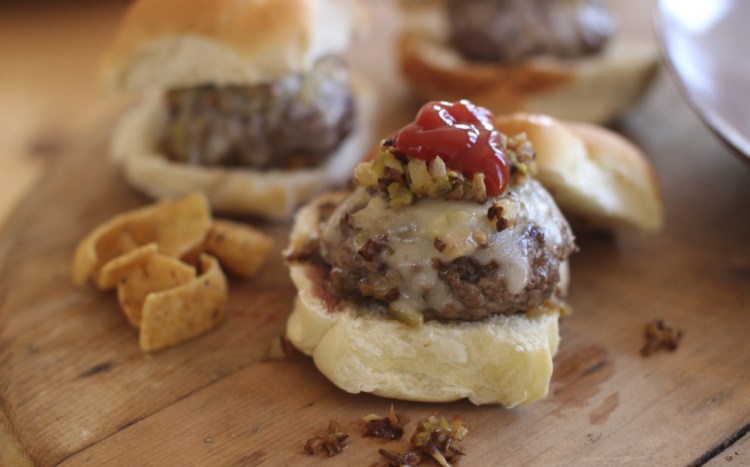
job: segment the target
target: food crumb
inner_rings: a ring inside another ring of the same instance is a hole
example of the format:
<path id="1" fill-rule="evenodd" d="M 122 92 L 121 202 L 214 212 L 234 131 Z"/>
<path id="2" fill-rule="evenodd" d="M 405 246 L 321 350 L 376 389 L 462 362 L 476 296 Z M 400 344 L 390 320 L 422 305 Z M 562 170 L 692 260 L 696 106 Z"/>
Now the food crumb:
<path id="1" fill-rule="evenodd" d="M 378 451 L 382 458 L 378 465 L 386 467 L 409 467 L 419 465 L 423 459 L 429 459 L 430 457 L 443 467 L 450 467 L 460 460 L 465 454 L 455 443 L 462 440 L 469 431 L 468 424 L 462 416 L 456 416 L 450 421 L 434 413 L 419 422 L 415 431 L 411 438 L 411 446 L 406 453 L 400 454 L 382 449 Z"/>
<path id="2" fill-rule="evenodd" d="M 378 465 L 384 467 L 411 467 L 419 465 L 423 458 L 419 451 L 413 450 L 402 455 L 380 448 L 378 452 L 383 458 L 380 463 L 375 465 Z"/>
<path id="3" fill-rule="evenodd" d="M 304 446 L 304 450 L 311 455 L 325 454 L 329 457 L 335 456 L 341 453 L 348 445 L 344 443 L 349 436 L 343 431 L 341 425 L 334 420 L 330 420 L 328 426 L 327 433 L 323 436 L 315 436 L 308 438 Z"/>
<path id="4" fill-rule="evenodd" d="M 401 419 L 395 412 L 393 404 L 391 404 L 389 413 L 385 418 L 374 414 L 368 415 L 362 418 L 365 423 L 365 431 L 364 436 L 392 440 L 402 439 L 403 431 L 403 423 Z"/>
<path id="5" fill-rule="evenodd" d="M 213 442 L 214 441 L 212 437 L 207 437 L 202 441 L 207 444 L 212 444 Z"/>
<path id="6" fill-rule="evenodd" d="M 683 331 L 674 327 L 669 323 L 661 319 L 654 319 L 647 324 L 644 333 L 646 340 L 645 345 L 641 348 L 640 352 L 643 357 L 647 357 L 660 350 L 675 351 L 678 347 L 680 341 L 683 335 Z"/>

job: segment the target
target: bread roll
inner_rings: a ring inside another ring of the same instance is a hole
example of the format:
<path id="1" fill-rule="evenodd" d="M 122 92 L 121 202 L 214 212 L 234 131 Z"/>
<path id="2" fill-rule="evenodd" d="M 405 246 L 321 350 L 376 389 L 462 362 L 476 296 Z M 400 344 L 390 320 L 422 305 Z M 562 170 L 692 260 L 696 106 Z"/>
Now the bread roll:
<path id="1" fill-rule="evenodd" d="M 499 114 L 523 111 L 553 115 L 559 118 L 598 123 L 610 121 L 638 99 L 657 70 L 658 54 L 652 44 L 617 36 L 598 54 L 579 58 L 535 57 L 516 65 L 509 65 L 474 62 L 466 59 L 455 49 L 449 45 L 444 33 L 424 30 L 410 30 L 400 38 L 398 48 L 400 64 L 405 77 L 417 94 L 424 100 L 449 100 L 468 99 Z"/>
<path id="2" fill-rule="evenodd" d="M 319 59 L 344 51 L 363 20 L 362 2 L 350 0 L 144 0 L 135 2 L 125 16 L 113 47 L 104 62 L 103 79 L 111 90 L 137 90 L 144 94 L 143 100 L 124 116 L 115 130 L 112 152 L 126 179 L 139 190 L 155 198 L 173 197 L 196 191 L 204 192 L 215 211 L 231 214 L 251 214 L 273 219 L 287 219 L 299 204 L 308 200 L 321 189 L 348 179 L 354 166 L 374 143 L 371 133 L 375 117 L 375 99 L 369 86 L 362 82 L 353 82 L 351 90 L 356 120 L 348 133 L 319 166 L 307 169 L 263 170 L 247 167 L 193 164 L 171 161 L 157 150 L 167 126 L 165 91 L 178 88 L 182 91 L 212 85 L 222 92 L 230 87 L 264 89 L 289 77 L 315 73 L 314 65 Z M 334 105 L 323 95 L 321 106 Z M 247 154 L 256 148 L 243 141 Z M 283 104 L 284 95 L 271 95 Z M 293 95 L 294 99 L 305 99 L 304 95 Z"/>
<path id="3" fill-rule="evenodd" d="M 312 357 L 319 370 L 337 386 L 351 393 L 367 392 L 382 396 L 418 401 L 443 402 L 467 398 L 475 404 L 499 403 L 509 407 L 532 402 L 546 395 L 552 372 L 552 358 L 559 346 L 558 325 L 559 310 L 550 308 L 535 313 L 498 315 L 479 321 L 426 322 L 418 328 L 410 327 L 364 301 L 350 301 L 330 295 L 327 271 L 312 262 L 293 261 L 290 265 L 291 277 L 299 292 L 293 311 L 287 323 L 287 336 L 296 347 Z M 301 250 L 320 235 L 319 204 L 330 202 L 338 203 L 346 194 L 332 193 L 317 198 L 298 213 L 291 235 L 290 252 Z M 566 269 L 561 267 L 562 283 L 567 284 Z"/>
<path id="4" fill-rule="evenodd" d="M 252 84 L 277 80 L 290 74 L 304 72 L 320 57 L 341 52 L 348 46 L 353 35 L 361 26 L 363 15 L 361 2 L 350 0 L 151 0 L 136 2 L 128 11 L 111 50 L 103 63 L 103 80 L 106 88 L 112 90 L 140 90 L 151 88 L 183 87 L 209 83 L 220 85 Z"/>
<path id="5" fill-rule="evenodd" d="M 259 171 L 249 168 L 210 167 L 170 161 L 156 148 L 165 120 L 165 109 L 161 92 L 151 92 L 125 115 L 118 124 L 112 141 L 111 152 L 116 163 L 120 166 L 127 181 L 141 191 L 154 198 L 160 199 L 183 195 L 196 191 L 204 192 L 214 210 L 227 214 L 250 214 L 277 220 L 282 220 L 290 217 L 298 205 L 310 199 L 326 186 L 344 182 L 351 177 L 352 170 L 365 154 L 365 149 L 373 146 L 375 142 L 373 131 L 376 115 L 374 92 L 366 82 L 356 81 L 354 96 L 356 100 L 356 121 L 352 132 L 322 166 L 308 169 Z"/>
<path id="6" fill-rule="evenodd" d="M 496 117 L 495 127 L 501 132 L 512 135 L 524 132 L 536 150 L 538 171 L 536 177 L 552 195 L 568 218 L 584 222 L 591 227 L 612 228 L 623 227 L 653 232 L 659 230 L 663 223 L 663 210 L 658 182 L 653 168 L 643 153 L 625 138 L 602 127 L 584 123 L 562 122 L 546 116 L 523 114 Z"/>

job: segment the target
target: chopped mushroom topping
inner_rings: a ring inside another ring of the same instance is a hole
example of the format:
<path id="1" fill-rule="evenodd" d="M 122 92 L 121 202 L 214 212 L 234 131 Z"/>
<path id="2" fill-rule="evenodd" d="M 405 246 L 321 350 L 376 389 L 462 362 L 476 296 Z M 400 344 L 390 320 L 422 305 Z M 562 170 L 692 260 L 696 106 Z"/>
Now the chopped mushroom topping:
<path id="1" fill-rule="evenodd" d="M 362 186 L 377 188 L 380 192 L 387 195 L 392 206 L 403 206 L 411 204 L 420 198 L 443 198 L 451 200 L 473 200 L 482 203 L 488 200 L 483 176 L 479 174 L 468 181 L 461 173 L 446 168 L 445 164 L 441 158 L 437 157 L 429 164 L 422 160 L 400 157 L 392 147 L 383 146 L 378 154 L 372 162 L 361 163 L 355 170 L 355 180 Z"/>
<path id="2" fill-rule="evenodd" d="M 447 244 L 439 238 L 437 236 L 432 243 L 437 251 L 442 252 L 446 250 Z"/>
<path id="3" fill-rule="evenodd" d="M 349 435 L 343 432 L 341 425 L 333 420 L 329 422 L 328 430 L 325 436 L 315 436 L 307 439 L 304 448 L 308 454 L 313 455 L 325 454 L 330 458 L 342 452 L 348 446 L 344 443 Z"/>
<path id="4" fill-rule="evenodd" d="M 387 196 L 392 206 L 404 206 L 409 205 L 422 198 L 443 198 L 447 200 L 472 200 L 481 204 L 487 201 L 488 195 L 484 175 L 478 172 L 468 179 L 458 171 L 449 169 L 440 157 L 436 157 L 429 163 L 423 160 L 405 157 L 394 148 L 391 141 L 387 140 L 382 143 L 381 149 L 372 162 L 361 163 L 355 170 L 355 180 L 359 185 L 376 189 Z M 524 132 L 511 137 L 498 133 L 499 142 L 511 163 L 511 184 L 523 183 L 527 177 L 536 174 L 535 153 Z"/>
<path id="5" fill-rule="evenodd" d="M 504 216 L 506 209 L 507 203 L 503 201 L 494 202 L 488 209 L 487 214 L 487 218 L 494 223 L 497 231 L 500 232 L 511 226 L 511 224 L 507 217 Z"/>
<path id="6" fill-rule="evenodd" d="M 526 133 L 520 133 L 511 137 L 501 133 L 500 136 L 501 144 L 506 150 L 505 154 L 509 158 L 511 174 L 511 183 L 516 184 L 523 183 L 527 177 L 531 177 L 535 176 L 537 172 L 536 153 L 527 137 Z"/>

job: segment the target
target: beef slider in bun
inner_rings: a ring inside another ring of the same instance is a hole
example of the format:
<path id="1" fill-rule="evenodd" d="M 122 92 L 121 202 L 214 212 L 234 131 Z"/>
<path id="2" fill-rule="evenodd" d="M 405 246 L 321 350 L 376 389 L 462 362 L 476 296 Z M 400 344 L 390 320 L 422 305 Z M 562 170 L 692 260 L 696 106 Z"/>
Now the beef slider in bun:
<path id="1" fill-rule="evenodd" d="M 627 36 L 615 28 L 615 22 L 605 0 L 479 0 L 403 1 L 407 11 L 416 11 L 410 18 L 408 29 L 400 40 L 399 51 L 401 65 L 405 76 L 419 95 L 426 99 L 467 97 L 499 114 L 520 111 L 548 114 L 560 118 L 598 123 L 610 121 L 629 106 L 639 97 L 656 71 L 658 56 L 655 46 L 645 41 Z"/>
<path id="2" fill-rule="evenodd" d="M 522 134 L 509 138 L 494 130 L 492 114 L 467 102 L 432 102 L 423 106 L 414 122 L 383 143 L 374 161 L 356 167 L 356 187 L 350 193 L 331 193 L 318 198 L 298 212 L 287 254 L 292 278 L 299 292 L 286 332 L 294 345 L 311 356 L 322 373 L 343 390 L 420 401 L 446 401 L 468 398 L 476 404 L 499 403 L 509 407 L 538 400 L 547 393 L 552 370 L 552 358 L 558 346 L 558 318 L 566 309 L 563 299 L 567 286 L 567 258 L 575 248 L 571 229 L 550 195 L 534 178 L 534 150 Z"/>
<path id="3" fill-rule="evenodd" d="M 104 80 L 111 90 L 142 91 L 145 97 L 120 121 L 113 142 L 113 152 L 128 181 L 154 198 L 168 197 L 198 190 L 205 192 L 213 208 L 221 212 L 283 218 L 290 216 L 295 207 L 325 186 L 345 180 L 371 142 L 369 131 L 372 126 L 373 100 L 365 85 L 351 76 L 344 62 L 335 55 L 347 48 L 361 21 L 361 4 L 350 0 L 186 0 L 149 0 L 134 3 L 125 18 L 104 68 Z"/>

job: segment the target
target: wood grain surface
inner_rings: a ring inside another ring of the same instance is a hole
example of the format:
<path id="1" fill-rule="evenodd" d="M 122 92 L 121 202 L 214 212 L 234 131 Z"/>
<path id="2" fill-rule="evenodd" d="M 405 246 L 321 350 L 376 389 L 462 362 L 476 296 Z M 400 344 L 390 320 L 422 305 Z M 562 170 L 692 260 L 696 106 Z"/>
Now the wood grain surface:
<path id="1" fill-rule="evenodd" d="M 295 292 L 278 252 L 285 246 L 288 225 L 272 225 L 244 219 L 269 231 L 277 240 L 276 251 L 257 281 L 232 280 L 228 318 L 216 331 L 169 350 L 146 356 L 139 350 L 136 333 L 118 309 L 115 296 L 72 286 L 69 267 L 76 242 L 93 226 L 116 213 L 147 201 L 127 186 L 106 158 L 107 142 L 116 114 L 111 113 L 75 137 L 65 158 L 55 159 L 42 179 L 0 231 L 0 465 L 54 465 L 369 465 L 378 459 L 377 449 L 404 450 L 407 441 L 387 442 L 363 438 L 358 420 L 369 412 L 385 413 L 391 403 L 409 419 L 408 436 L 419 418 L 434 411 L 447 416 L 461 414 L 469 421 L 471 431 L 463 444 L 467 455 L 461 465 L 679 465 L 703 463 L 734 465 L 750 462 L 748 447 L 750 420 L 750 199 L 750 171 L 713 137 L 692 114 L 664 73 L 644 101 L 615 126 L 651 156 L 662 182 L 667 224 L 660 235 L 579 233 L 580 252 L 572 259 L 572 303 L 575 313 L 561 322 L 562 340 L 549 397 L 533 405 L 509 410 L 495 406 L 475 407 L 468 403 L 421 404 L 343 393 L 318 374 L 311 360 L 301 355 L 278 359 L 270 350 L 283 331 Z M 644 325 L 653 318 L 667 319 L 686 333 L 678 351 L 640 357 Z M 349 447 L 338 457 L 322 460 L 303 453 L 305 439 L 324 430 L 331 418 L 340 422 L 351 436 Z M 393 116 L 411 106 L 396 89 L 389 88 Z M 404 122 L 397 116 L 383 121 L 384 128 L 394 128 Z"/>

